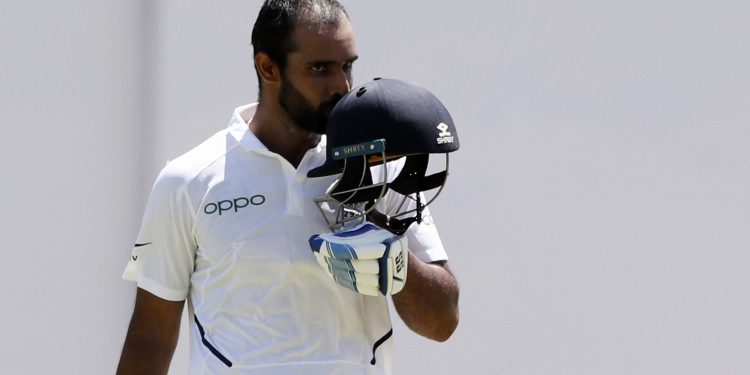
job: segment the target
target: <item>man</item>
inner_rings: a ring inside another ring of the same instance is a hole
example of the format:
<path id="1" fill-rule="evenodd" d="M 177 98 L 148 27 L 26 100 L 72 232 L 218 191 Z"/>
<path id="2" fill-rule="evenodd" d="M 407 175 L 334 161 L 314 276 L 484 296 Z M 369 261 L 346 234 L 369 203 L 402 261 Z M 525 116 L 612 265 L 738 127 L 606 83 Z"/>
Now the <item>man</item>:
<path id="1" fill-rule="evenodd" d="M 373 297 L 352 292 L 332 282 L 318 265 L 305 240 L 312 234 L 328 230 L 313 200 L 334 182 L 335 177 L 307 179 L 307 171 L 326 160 L 321 138 L 328 115 L 336 102 L 351 89 L 353 62 L 358 58 L 352 28 L 344 8 L 334 0 L 265 1 L 253 29 L 254 62 L 260 85 L 259 103 L 236 108 L 228 127 L 164 167 L 153 188 L 133 252 L 123 277 L 137 282 L 136 302 L 118 368 L 118 374 L 166 374 L 176 345 L 184 305 L 187 300 L 190 323 L 190 374 L 390 374 L 390 333 L 380 329 L 389 325 L 386 297 Z M 408 282 L 392 299 L 401 318 L 414 332 L 442 342 L 451 335 L 458 323 L 458 288 L 440 247 L 437 258 L 424 261 L 409 251 Z M 420 251 L 420 243 L 408 244 L 415 251 Z"/>

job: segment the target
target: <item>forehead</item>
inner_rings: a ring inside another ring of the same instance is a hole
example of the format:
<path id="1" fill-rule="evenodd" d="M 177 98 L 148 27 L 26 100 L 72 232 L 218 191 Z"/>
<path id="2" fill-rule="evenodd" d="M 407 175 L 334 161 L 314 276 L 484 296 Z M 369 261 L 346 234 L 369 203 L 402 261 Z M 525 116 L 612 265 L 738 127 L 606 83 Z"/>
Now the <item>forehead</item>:
<path id="1" fill-rule="evenodd" d="M 321 61 L 347 61 L 357 56 L 356 48 L 352 26 L 348 19 L 344 16 L 336 23 L 315 24 L 303 23 L 296 25 L 293 31 L 292 36 L 296 49 L 288 54 L 289 60 L 295 60 L 298 62 Z"/>

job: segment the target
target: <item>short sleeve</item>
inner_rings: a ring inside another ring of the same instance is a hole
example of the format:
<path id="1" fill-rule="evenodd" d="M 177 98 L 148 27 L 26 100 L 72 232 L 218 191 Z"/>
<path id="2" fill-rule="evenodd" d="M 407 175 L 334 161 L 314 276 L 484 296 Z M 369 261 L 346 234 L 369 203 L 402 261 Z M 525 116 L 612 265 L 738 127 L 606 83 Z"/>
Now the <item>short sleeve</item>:
<path id="1" fill-rule="evenodd" d="M 127 280 L 136 282 L 138 286 L 163 299 L 178 301 L 186 299 L 189 291 L 190 279 L 194 266 L 196 244 L 192 231 L 195 214 L 187 193 L 185 179 L 172 171 L 169 165 L 159 174 L 150 194 L 138 235 L 129 260 L 122 277 Z"/>
<path id="2" fill-rule="evenodd" d="M 419 259 L 425 262 L 432 262 L 448 260 L 448 255 L 444 248 L 437 229 L 428 207 L 424 207 L 422 211 L 422 219 L 421 223 L 413 223 L 408 229 L 406 233 L 410 251 L 416 255 Z M 378 208 L 381 212 L 391 216 L 395 216 L 400 213 L 416 210 L 417 203 L 413 193 L 411 197 L 407 197 L 390 189 L 386 194 L 384 201 L 378 203 Z M 405 162 L 405 158 L 401 158 L 387 163 L 387 178 L 390 182 L 399 174 Z M 374 181 L 383 181 L 383 165 L 371 168 Z M 426 202 L 424 193 L 419 193 L 421 202 Z M 403 217 L 410 217 L 414 215 L 413 212 Z"/>
<path id="3" fill-rule="evenodd" d="M 437 228 L 430 213 L 429 208 L 425 207 L 422 213 L 422 222 L 412 224 L 409 228 L 406 233 L 410 250 L 421 260 L 425 262 L 432 262 L 448 260 L 448 256 L 441 241 Z"/>
<path id="4" fill-rule="evenodd" d="M 448 260 L 448 257 L 441 240 L 432 216 L 428 207 L 422 208 L 422 218 L 421 223 L 413 223 L 406 232 L 409 248 L 419 259 L 425 262 L 432 262 Z M 393 216 L 400 212 L 414 211 L 416 208 L 416 200 L 402 195 L 393 191 L 390 191 L 386 194 L 385 211 L 388 215 Z M 411 217 L 416 214 L 412 212 L 405 215 L 405 217 Z M 424 196 L 421 192 L 421 202 L 425 202 Z"/>

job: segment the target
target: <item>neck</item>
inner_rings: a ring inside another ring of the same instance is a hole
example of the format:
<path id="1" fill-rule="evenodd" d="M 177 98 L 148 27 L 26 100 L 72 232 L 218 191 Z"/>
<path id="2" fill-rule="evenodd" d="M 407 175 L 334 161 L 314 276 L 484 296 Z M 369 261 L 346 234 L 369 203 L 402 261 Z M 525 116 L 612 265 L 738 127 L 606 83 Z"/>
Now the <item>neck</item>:
<path id="1" fill-rule="evenodd" d="M 248 124 L 250 129 L 254 134 L 269 150 L 282 156 L 292 165 L 296 168 L 299 164 L 307 151 L 318 144 L 320 140 L 320 135 L 303 129 L 298 126 L 291 121 L 283 110 L 266 106 L 261 102 L 258 107 L 254 117 Z"/>

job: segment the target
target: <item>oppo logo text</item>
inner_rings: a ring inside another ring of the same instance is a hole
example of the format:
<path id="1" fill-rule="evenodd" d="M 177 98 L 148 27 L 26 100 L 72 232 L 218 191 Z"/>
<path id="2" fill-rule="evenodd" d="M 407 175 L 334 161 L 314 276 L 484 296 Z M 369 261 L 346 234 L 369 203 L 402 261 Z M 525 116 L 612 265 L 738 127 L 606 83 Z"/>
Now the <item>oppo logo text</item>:
<path id="1" fill-rule="evenodd" d="M 241 209 L 251 205 L 254 206 L 258 206 L 264 204 L 266 200 L 265 196 L 257 194 L 250 197 L 240 197 L 230 200 L 223 200 L 206 204 L 203 210 L 204 213 L 210 215 L 217 213 L 220 215 L 229 211 L 236 212 Z"/>

